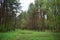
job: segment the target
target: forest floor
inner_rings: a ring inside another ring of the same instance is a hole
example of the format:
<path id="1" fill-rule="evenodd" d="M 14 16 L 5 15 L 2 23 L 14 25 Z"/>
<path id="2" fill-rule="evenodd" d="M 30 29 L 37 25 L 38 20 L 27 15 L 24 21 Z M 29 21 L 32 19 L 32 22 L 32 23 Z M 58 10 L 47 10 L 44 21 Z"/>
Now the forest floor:
<path id="1" fill-rule="evenodd" d="M 15 31 L 3 33 L 0 33 L 0 40 L 60 40 L 60 33 L 55 33 L 49 32 L 45 31 L 47 32 L 42 32 L 29 30 L 17 30 Z"/>

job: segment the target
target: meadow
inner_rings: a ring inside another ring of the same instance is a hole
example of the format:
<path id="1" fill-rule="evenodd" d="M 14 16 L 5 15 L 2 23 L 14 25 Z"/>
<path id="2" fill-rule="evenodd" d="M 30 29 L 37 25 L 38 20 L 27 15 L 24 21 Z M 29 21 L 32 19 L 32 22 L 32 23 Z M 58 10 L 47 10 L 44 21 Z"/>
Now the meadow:
<path id="1" fill-rule="evenodd" d="M 10 32 L 0 33 L 0 40 L 60 40 L 59 35 L 60 37 L 60 33 L 55 33 L 46 31 L 46 32 L 35 31 L 33 30 L 34 31 L 30 30 L 17 30 Z"/>

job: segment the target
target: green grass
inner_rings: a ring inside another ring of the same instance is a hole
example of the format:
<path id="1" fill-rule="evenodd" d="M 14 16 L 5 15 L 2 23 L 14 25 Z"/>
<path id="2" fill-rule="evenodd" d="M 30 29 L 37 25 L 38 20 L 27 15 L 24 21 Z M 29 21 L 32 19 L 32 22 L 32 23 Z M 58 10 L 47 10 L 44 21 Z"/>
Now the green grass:
<path id="1" fill-rule="evenodd" d="M 0 33 L 0 40 L 60 40 L 58 36 L 60 35 L 60 32 L 59 35 L 55 35 L 58 33 L 46 32 L 48 31 L 44 32 L 40 32 L 27 30 L 15 30 L 17 31 L 3 33 Z"/>

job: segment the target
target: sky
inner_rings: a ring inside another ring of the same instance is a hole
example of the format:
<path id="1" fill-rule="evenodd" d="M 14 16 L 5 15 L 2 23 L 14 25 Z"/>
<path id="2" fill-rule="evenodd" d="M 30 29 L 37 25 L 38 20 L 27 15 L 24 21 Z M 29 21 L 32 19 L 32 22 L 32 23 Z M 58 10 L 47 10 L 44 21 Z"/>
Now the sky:
<path id="1" fill-rule="evenodd" d="M 34 0 L 20 0 L 22 8 L 21 10 L 26 11 L 27 11 L 30 3 L 34 3 Z"/>
<path id="2" fill-rule="evenodd" d="M 22 7 L 21 10 L 26 11 L 28 10 L 30 2 L 31 3 L 35 4 L 34 3 L 34 0 L 21 0 L 18 2 L 20 2 Z M 16 16 L 19 16 L 21 14 L 19 13 L 18 12 Z"/>

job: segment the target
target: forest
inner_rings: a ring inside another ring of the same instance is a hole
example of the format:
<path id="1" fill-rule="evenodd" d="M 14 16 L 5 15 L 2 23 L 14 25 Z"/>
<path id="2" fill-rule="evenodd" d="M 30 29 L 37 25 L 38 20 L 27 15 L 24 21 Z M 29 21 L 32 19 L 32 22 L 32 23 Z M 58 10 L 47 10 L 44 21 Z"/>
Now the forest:
<path id="1" fill-rule="evenodd" d="M 30 3 L 27 11 L 20 10 L 24 7 L 22 5 L 21 7 L 21 2 L 18 2 L 21 0 L 0 0 L 0 40 L 60 40 L 60 0 L 35 0 L 34 3 Z M 19 16 L 18 14 L 19 12 Z"/>

